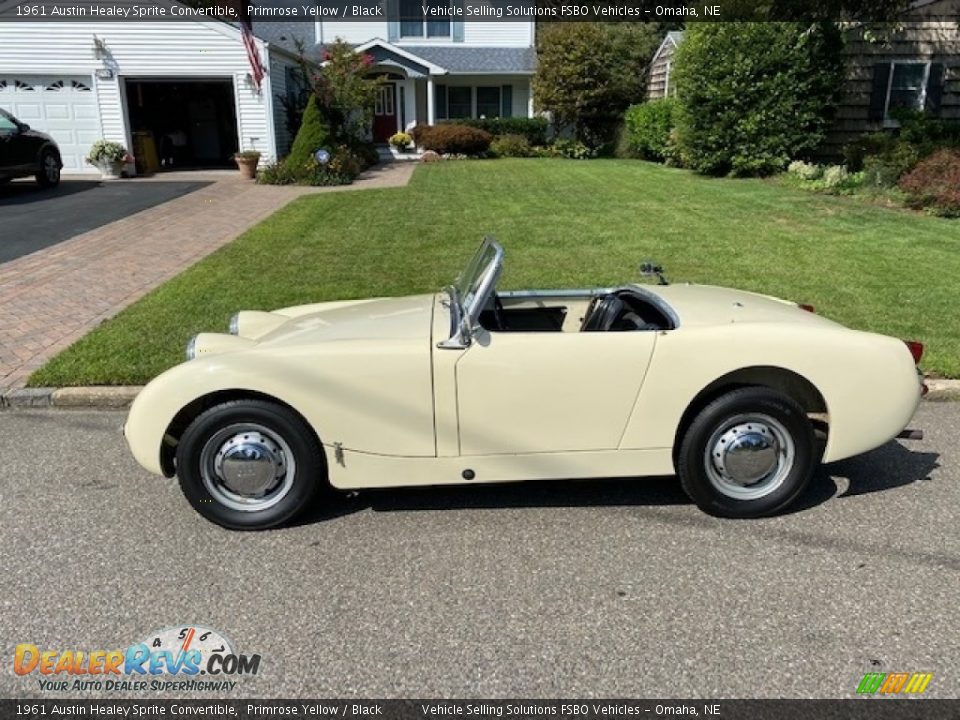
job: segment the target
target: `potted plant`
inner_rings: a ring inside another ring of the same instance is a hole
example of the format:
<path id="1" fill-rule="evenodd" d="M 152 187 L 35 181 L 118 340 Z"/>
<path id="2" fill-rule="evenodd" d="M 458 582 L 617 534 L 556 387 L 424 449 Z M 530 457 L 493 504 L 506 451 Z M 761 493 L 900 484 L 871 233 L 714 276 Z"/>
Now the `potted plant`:
<path id="1" fill-rule="evenodd" d="M 398 132 L 391 136 L 388 140 L 389 145 L 394 148 L 400 153 L 407 153 L 412 141 L 411 135 L 405 132 Z"/>
<path id="2" fill-rule="evenodd" d="M 261 155 L 260 151 L 250 150 L 246 150 L 235 153 L 234 158 L 243 179 L 254 179 L 256 176 L 256 171 Z"/>
<path id="3" fill-rule="evenodd" d="M 94 143 L 86 160 L 90 164 L 96 166 L 100 171 L 102 180 L 113 180 L 121 178 L 124 164 L 135 162 L 133 158 L 122 144 L 108 140 L 102 139 Z"/>

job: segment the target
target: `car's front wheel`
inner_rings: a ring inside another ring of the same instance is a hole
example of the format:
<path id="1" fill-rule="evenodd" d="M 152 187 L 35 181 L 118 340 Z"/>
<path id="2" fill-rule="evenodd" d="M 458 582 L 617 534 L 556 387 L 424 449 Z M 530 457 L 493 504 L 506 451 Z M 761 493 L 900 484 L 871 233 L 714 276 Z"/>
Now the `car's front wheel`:
<path id="1" fill-rule="evenodd" d="M 231 529 L 254 530 L 266 529 L 284 523 L 305 508 L 325 481 L 326 466 L 322 449 L 310 427 L 297 415 L 281 405 L 258 400 L 237 400 L 223 403 L 206 410 L 193 421 L 183 434 L 177 448 L 176 469 L 182 490 L 194 509 L 211 521 Z"/>
<path id="2" fill-rule="evenodd" d="M 59 184 L 61 177 L 61 165 L 55 153 L 50 150 L 45 150 L 41 156 L 40 161 L 40 166 L 35 177 L 38 184 L 42 187 L 54 187 Z"/>
<path id="3" fill-rule="evenodd" d="M 677 459 L 677 469 L 683 489 L 702 510 L 717 516 L 740 518 L 760 517 L 775 513 L 792 503 L 808 486 L 817 462 L 813 428 L 803 409 L 792 399 L 768 388 L 748 387 L 732 391 L 714 400 L 697 414 L 682 439 Z"/>

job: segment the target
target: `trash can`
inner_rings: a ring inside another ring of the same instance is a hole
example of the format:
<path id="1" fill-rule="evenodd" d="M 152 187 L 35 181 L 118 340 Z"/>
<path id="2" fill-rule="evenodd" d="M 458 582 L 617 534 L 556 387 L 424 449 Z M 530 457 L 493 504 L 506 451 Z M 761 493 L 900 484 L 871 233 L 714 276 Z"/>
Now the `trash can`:
<path id="1" fill-rule="evenodd" d="M 139 175 L 147 175 L 155 173 L 160 168 L 155 141 L 152 131 L 137 131 L 132 134 L 133 140 L 133 151 L 137 172 Z"/>

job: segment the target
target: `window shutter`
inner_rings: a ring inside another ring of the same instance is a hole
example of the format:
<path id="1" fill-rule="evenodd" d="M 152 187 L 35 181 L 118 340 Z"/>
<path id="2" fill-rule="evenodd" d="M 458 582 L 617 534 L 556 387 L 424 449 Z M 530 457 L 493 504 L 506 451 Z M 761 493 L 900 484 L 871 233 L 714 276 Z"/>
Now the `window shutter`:
<path id="1" fill-rule="evenodd" d="M 930 67 L 926 90 L 925 111 L 935 115 L 939 114 L 944 86 L 944 65 L 940 63 L 933 63 Z"/>
<path id="2" fill-rule="evenodd" d="M 399 0 L 387 0 L 386 5 L 386 9 L 388 21 L 387 26 L 388 42 L 393 43 L 399 40 L 400 34 L 399 7 Z"/>
<path id="3" fill-rule="evenodd" d="M 501 89 L 501 117 L 507 118 L 512 117 L 512 109 L 513 105 L 512 96 L 512 85 L 503 85 Z"/>
<path id="4" fill-rule="evenodd" d="M 447 113 L 447 87 L 444 85 L 435 85 L 435 118 L 438 120 L 446 119 Z"/>
<path id="5" fill-rule="evenodd" d="M 882 121 L 885 115 L 887 92 L 891 68 L 889 63 L 875 63 L 873 73 L 873 80 L 868 119 L 872 121 Z"/>
<path id="6" fill-rule="evenodd" d="M 452 36 L 453 42 L 460 43 L 464 42 L 464 21 L 452 21 Z"/>

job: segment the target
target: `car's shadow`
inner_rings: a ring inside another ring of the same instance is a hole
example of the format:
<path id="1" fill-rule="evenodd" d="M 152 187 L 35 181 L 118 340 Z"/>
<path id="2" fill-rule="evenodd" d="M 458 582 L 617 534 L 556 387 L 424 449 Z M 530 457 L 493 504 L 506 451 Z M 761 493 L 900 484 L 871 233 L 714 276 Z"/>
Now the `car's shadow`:
<path id="1" fill-rule="evenodd" d="M 32 181 L 17 181 L 0 184 L 0 206 L 6 206 L 23 205 L 75 194 L 95 189 L 102 184 L 97 180 L 64 180 L 55 188 L 42 188 Z"/>
<path id="2" fill-rule="evenodd" d="M 328 497 L 296 521 L 296 525 L 310 524 L 343 516 L 367 509 L 384 512 L 456 509 L 498 509 L 544 507 L 608 507 L 684 505 L 691 502 L 683 492 L 676 477 L 642 477 L 593 480 L 564 480 L 466 486 L 453 486 L 368 490 Z M 939 454 L 912 451 L 894 440 L 862 456 L 819 467 L 808 490 L 785 512 L 792 513 L 808 510 L 835 497 L 841 499 L 869 493 L 886 491 L 928 479 L 932 471 L 938 467 Z"/>

